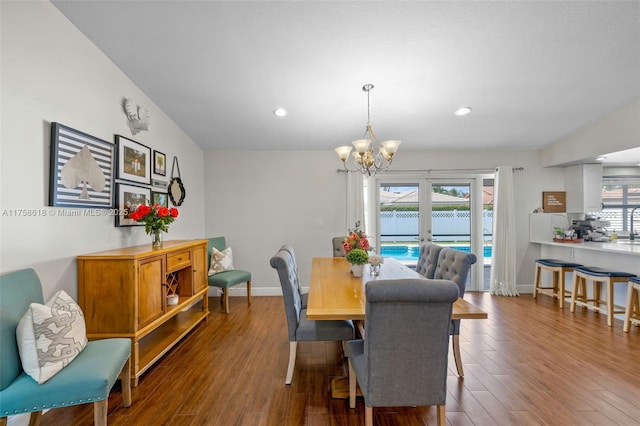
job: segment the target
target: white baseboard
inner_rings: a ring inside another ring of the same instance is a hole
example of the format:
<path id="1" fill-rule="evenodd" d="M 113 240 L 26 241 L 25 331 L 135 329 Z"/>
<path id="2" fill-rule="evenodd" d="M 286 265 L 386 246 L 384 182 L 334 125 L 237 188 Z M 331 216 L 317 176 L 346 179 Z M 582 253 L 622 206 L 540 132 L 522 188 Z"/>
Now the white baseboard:
<path id="1" fill-rule="evenodd" d="M 252 287 L 251 292 L 251 296 L 282 296 L 282 291 L 281 287 Z M 242 296 L 246 297 L 246 285 L 238 285 L 240 286 L 235 286 L 229 289 L 229 297 Z M 216 287 L 209 287 L 209 291 L 208 293 L 209 297 L 217 297 L 221 295 L 221 290 Z M 303 288 L 303 292 L 309 291 L 307 288 Z"/>

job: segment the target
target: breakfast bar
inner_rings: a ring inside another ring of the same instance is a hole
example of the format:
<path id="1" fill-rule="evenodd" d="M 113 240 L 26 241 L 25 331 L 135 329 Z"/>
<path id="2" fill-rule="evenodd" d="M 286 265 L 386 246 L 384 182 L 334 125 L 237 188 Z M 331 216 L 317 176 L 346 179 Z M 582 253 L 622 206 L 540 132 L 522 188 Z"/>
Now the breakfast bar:
<path id="1" fill-rule="evenodd" d="M 549 258 L 570 261 L 587 266 L 604 268 L 627 272 L 640 276 L 640 241 L 619 240 L 611 242 L 594 242 L 568 243 L 549 241 L 530 241 L 541 245 L 541 258 Z M 614 304 L 625 306 L 627 295 L 627 288 L 619 285 L 614 292 Z M 567 290 L 572 290 L 573 286 L 571 281 L 567 281 Z"/>

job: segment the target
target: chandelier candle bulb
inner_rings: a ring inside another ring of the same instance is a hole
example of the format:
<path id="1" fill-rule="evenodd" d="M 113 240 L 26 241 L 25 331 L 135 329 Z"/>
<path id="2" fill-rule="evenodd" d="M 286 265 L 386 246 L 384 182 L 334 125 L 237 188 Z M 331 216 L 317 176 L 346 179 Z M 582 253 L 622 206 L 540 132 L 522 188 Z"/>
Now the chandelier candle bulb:
<path id="1" fill-rule="evenodd" d="M 358 153 L 364 154 L 368 149 L 370 144 L 371 144 L 371 140 L 361 139 L 362 140 L 357 140 L 352 142 L 353 145 Z"/>
<path id="2" fill-rule="evenodd" d="M 353 148 L 350 146 L 342 146 L 335 148 L 335 150 L 338 155 L 343 162 L 344 162 L 348 159 L 351 152 Z"/>

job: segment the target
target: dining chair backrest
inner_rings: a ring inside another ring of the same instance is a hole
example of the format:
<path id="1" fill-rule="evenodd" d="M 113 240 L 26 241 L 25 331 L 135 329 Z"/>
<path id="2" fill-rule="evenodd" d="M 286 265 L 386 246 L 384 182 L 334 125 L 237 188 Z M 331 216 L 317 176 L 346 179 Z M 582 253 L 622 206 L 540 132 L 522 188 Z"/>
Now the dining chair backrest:
<path id="1" fill-rule="evenodd" d="M 440 252 L 444 247 L 433 243 L 425 243 L 420 245 L 419 250 L 419 256 L 416 268 L 416 271 L 428 279 L 433 279 L 434 277 L 438 259 Z"/>
<path id="2" fill-rule="evenodd" d="M 299 280 L 298 269 L 296 257 L 294 248 L 291 245 L 287 244 L 283 244 L 280 249 L 281 250 L 288 251 L 291 256 L 294 267 L 295 275 L 296 273 L 296 278 L 295 282 L 297 287 L 298 292 L 301 298 L 303 297 L 303 296 Z M 304 308 L 304 302 L 302 308 Z"/>
<path id="3" fill-rule="evenodd" d="M 332 245 L 333 257 L 345 257 L 346 253 L 343 246 L 344 241 L 344 237 L 335 237 L 333 238 L 332 239 Z"/>
<path id="4" fill-rule="evenodd" d="M 471 266 L 476 263 L 477 259 L 475 254 L 445 247 L 439 251 L 438 259 L 433 278 L 450 280 L 456 283 L 459 289 L 460 297 L 464 297 L 465 288 L 467 279 Z"/>
<path id="5" fill-rule="evenodd" d="M 464 296 L 467 279 L 471 266 L 476 263 L 477 257 L 472 253 L 466 252 L 459 250 L 444 247 L 439 254 L 436 268 L 433 279 L 443 279 L 453 281 L 458 287 L 460 297 Z M 452 325 L 451 334 L 459 335 L 460 327 L 460 320 L 452 320 Z"/>
<path id="6" fill-rule="evenodd" d="M 294 258 L 288 250 L 281 248 L 270 260 L 271 266 L 277 270 L 282 289 L 288 326 L 289 341 L 296 341 L 296 331 L 300 319 L 300 315 L 302 308 L 302 303 L 300 294 L 295 262 Z"/>
<path id="7" fill-rule="evenodd" d="M 446 400 L 446 390 L 449 332 L 453 304 L 458 297 L 458 288 L 448 280 L 435 280 L 428 285 L 421 279 L 404 280 L 384 280 L 366 283 L 366 313 L 364 351 L 366 378 L 363 386 L 362 379 L 358 377 L 368 406 L 388 406 L 443 405 Z"/>

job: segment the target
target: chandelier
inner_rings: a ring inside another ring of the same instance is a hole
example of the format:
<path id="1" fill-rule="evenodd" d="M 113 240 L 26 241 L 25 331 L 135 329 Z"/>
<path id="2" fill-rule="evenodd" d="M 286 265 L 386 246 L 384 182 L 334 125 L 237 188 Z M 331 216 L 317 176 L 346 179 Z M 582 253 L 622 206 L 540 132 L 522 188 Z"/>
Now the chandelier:
<path id="1" fill-rule="evenodd" d="M 367 93 L 367 123 L 365 132 L 363 138 L 352 142 L 353 147 L 349 146 L 341 146 L 334 149 L 343 163 L 344 170 L 353 172 L 358 171 L 367 176 L 374 176 L 377 171 L 388 169 L 401 141 L 397 140 L 390 140 L 379 143 L 376 138 L 372 129 L 370 119 L 370 93 L 374 86 L 373 84 L 365 84 L 361 89 Z M 348 165 L 349 158 L 352 158 L 353 165 Z M 354 147 L 355 151 L 350 155 Z"/>

